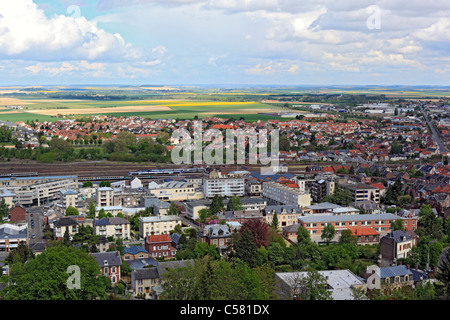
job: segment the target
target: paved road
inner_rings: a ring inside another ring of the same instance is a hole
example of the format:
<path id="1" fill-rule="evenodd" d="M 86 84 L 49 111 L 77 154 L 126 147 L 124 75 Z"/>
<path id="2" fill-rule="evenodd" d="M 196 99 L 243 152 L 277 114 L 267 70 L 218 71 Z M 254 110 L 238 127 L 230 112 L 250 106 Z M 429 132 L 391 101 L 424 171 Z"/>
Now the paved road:
<path id="1" fill-rule="evenodd" d="M 28 211 L 26 218 L 28 225 L 28 229 L 30 240 L 30 244 L 43 241 L 43 237 L 42 226 L 44 219 L 43 212 L 42 208 L 30 208 L 26 211 Z M 34 222 L 34 227 L 32 227 L 31 221 L 33 220 Z M 33 238 L 32 236 L 34 233 L 35 237 Z"/>
<path id="2" fill-rule="evenodd" d="M 420 107 L 422 114 L 423 114 L 426 121 L 431 129 L 432 133 L 432 137 L 434 141 L 440 152 L 440 153 L 444 153 L 447 152 L 445 146 L 441 140 L 434 127 L 429 119 L 427 114 L 424 111 L 422 107 Z"/>

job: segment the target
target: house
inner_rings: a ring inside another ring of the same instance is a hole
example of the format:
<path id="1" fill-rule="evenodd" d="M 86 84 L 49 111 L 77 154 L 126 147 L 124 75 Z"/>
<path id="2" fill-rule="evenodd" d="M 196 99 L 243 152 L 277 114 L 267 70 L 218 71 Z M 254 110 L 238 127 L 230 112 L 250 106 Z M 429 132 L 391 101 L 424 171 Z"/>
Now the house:
<path id="1" fill-rule="evenodd" d="M 159 235 L 149 235 L 145 237 L 145 249 L 149 254 L 153 258 L 162 258 L 167 259 L 174 258 L 176 254 L 177 250 L 172 246 L 172 242 L 171 238 L 169 234 L 161 234 Z"/>
<path id="2" fill-rule="evenodd" d="M 216 224 L 212 224 L 204 227 L 198 234 L 198 236 L 201 242 L 205 242 L 209 245 L 215 245 L 220 249 L 218 250 L 226 249 L 231 239 L 232 233 L 229 226 L 227 225 Z"/>
<path id="3" fill-rule="evenodd" d="M 351 227 L 347 229 L 353 233 L 351 234 L 357 238 L 357 244 L 360 245 L 377 245 L 380 241 L 380 234 L 372 228 Z"/>
<path id="4" fill-rule="evenodd" d="M 110 252 L 92 253 L 91 254 L 97 262 L 99 266 L 101 271 L 101 275 L 107 276 L 110 280 L 113 285 L 117 284 L 121 279 L 121 275 L 120 270 L 122 263 L 121 254 L 117 251 L 108 251 Z"/>
<path id="5" fill-rule="evenodd" d="M 95 221 L 93 227 L 95 235 L 98 235 L 108 237 L 127 239 L 130 239 L 130 222 L 124 218 L 114 217 L 107 217 Z"/>
<path id="6" fill-rule="evenodd" d="M 25 209 L 21 206 L 17 204 L 15 206 L 10 208 L 10 218 L 11 222 L 22 222 L 26 220 L 26 209 Z"/>
<path id="7" fill-rule="evenodd" d="M 298 206 L 288 205 L 270 205 L 265 208 L 264 212 L 265 222 L 271 225 L 275 214 L 277 215 L 278 223 L 279 228 L 285 227 L 287 226 L 296 224 L 298 221 L 298 217 L 302 216 L 302 210 Z"/>
<path id="8" fill-rule="evenodd" d="M 320 275 L 326 279 L 326 288 L 331 294 L 331 298 L 334 300 L 354 300 L 353 291 L 354 288 L 359 288 L 365 291 L 366 287 L 364 280 L 352 273 L 350 270 L 345 269 L 343 270 L 332 270 L 318 271 Z M 281 300 L 291 300 L 301 297 L 301 284 L 304 278 L 308 276 L 308 272 L 305 271 L 301 272 L 297 272 L 275 273 L 275 289 L 277 294 Z"/>
<path id="9" fill-rule="evenodd" d="M 125 261 L 129 261 L 137 259 L 148 258 L 149 254 L 147 250 L 146 250 L 141 246 L 130 246 L 132 247 L 128 247 L 123 250 L 122 259 Z"/>
<path id="10" fill-rule="evenodd" d="M 131 288 L 133 292 L 133 296 L 136 298 L 149 299 L 153 299 L 153 288 L 160 284 L 160 279 L 157 267 L 149 268 L 136 269 L 132 270 L 131 275 Z"/>
<path id="11" fill-rule="evenodd" d="M 386 235 L 380 239 L 380 253 L 382 261 L 381 262 L 381 266 L 390 266 L 396 263 L 398 259 L 406 258 L 409 254 L 413 246 L 415 246 L 413 238 L 407 233 L 401 230 L 396 230 Z"/>
<path id="12" fill-rule="evenodd" d="M 385 267 L 371 266 L 367 267 L 366 273 L 364 276 L 367 282 L 367 290 L 381 290 L 381 293 L 385 294 L 389 294 L 403 287 L 412 287 L 414 284 L 414 275 L 406 265 L 401 265 L 397 266 Z"/>
<path id="13" fill-rule="evenodd" d="M 76 219 L 69 217 L 63 217 L 54 222 L 53 227 L 53 235 L 55 239 L 62 239 L 67 231 L 69 235 L 70 239 L 72 239 L 72 236 L 78 232 L 78 222 Z"/>

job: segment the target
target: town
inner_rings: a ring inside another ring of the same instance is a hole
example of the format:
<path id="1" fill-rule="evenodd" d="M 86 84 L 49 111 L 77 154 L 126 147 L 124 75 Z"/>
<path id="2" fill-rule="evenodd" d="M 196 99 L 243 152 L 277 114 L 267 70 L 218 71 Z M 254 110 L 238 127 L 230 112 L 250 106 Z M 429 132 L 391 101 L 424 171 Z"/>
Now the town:
<path id="1" fill-rule="evenodd" d="M 0 216 L 0 258 L 3 262 L 1 299 L 50 299 L 253 300 L 415 300 L 448 299 L 450 295 L 450 255 L 446 253 L 450 242 L 450 185 L 448 100 L 437 101 L 407 101 L 394 105 L 385 103 L 365 104 L 351 109 L 319 104 L 305 107 L 290 103 L 287 113 L 303 110 L 294 117 L 251 121 L 242 118 L 150 119 L 136 116 L 120 117 L 97 115 L 48 121 L 1 122 Z M 275 167 L 245 164 L 212 165 L 193 161 L 190 165 L 174 166 L 171 162 L 171 151 L 182 142 L 171 134 L 180 127 L 193 134 L 196 121 L 205 129 L 250 131 L 257 129 L 279 130 L 280 139 L 278 157 L 280 164 Z M 57 279 L 68 279 L 66 283 L 51 282 L 46 275 L 51 269 Z M 78 277 L 66 271 L 72 265 L 81 269 Z M 67 284 L 72 278 L 80 282 L 77 291 Z"/>

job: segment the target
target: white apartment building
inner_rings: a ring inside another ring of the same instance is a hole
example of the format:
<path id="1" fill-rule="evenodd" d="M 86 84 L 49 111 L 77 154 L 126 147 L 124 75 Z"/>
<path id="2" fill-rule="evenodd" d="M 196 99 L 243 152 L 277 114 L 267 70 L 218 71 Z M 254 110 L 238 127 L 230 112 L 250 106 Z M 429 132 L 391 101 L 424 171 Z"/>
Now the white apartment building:
<path id="1" fill-rule="evenodd" d="M 157 235 L 162 234 L 167 234 L 176 227 L 175 226 L 182 223 L 181 217 L 174 215 L 166 215 L 164 216 L 159 216 L 141 217 L 139 220 L 139 233 L 141 238 L 144 238 L 149 235 L 153 234 Z"/>
<path id="2" fill-rule="evenodd" d="M 245 194 L 245 178 L 205 178 L 203 181 L 203 192 L 205 197 L 213 197 L 217 195 L 222 196 L 231 196 L 235 195 L 242 196 Z"/>
<path id="3" fill-rule="evenodd" d="M 13 188 L 12 192 L 16 194 L 15 202 L 20 204 L 22 207 L 39 206 L 50 203 L 55 201 L 59 201 L 61 197 L 59 193 L 63 190 L 72 189 L 76 189 L 78 186 L 78 179 L 75 175 L 75 177 L 70 177 L 66 179 L 58 180 L 47 181 L 35 184 L 31 184 L 16 188 Z"/>
<path id="4" fill-rule="evenodd" d="M 169 181 L 158 187 L 150 189 L 149 191 L 152 196 L 156 197 L 160 200 L 166 201 L 170 201 L 193 200 L 201 199 L 205 196 L 202 191 L 197 189 L 197 185 L 193 183 L 189 183 L 185 181 Z"/>
<path id="5" fill-rule="evenodd" d="M 114 205 L 113 199 L 114 197 L 114 192 L 112 188 L 110 187 L 99 187 L 97 190 L 96 194 L 97 198 L 97 207 L 109 207 Z"/>
<path id="6" fill-rule="evenodd" d="M 78 199 L 78 192 L 75 191 L 71 189 L 66 189 L 68 190 L 61 190 L 60 193 L 60 206 L 61 204 L 62 208 L 66 208 L 70 206 L 76 208 Z"/>
<path id="7" fill-rule="evenodd" d="M 115 238 L 130 239 L 130 222 L 126 219 L 115 217 L 111 218 L 110 217 L 104 218 L 95 221 L 94 226 L 94 234 L 96 235 Z"/>
<path id="8" fill-rule="evenodd" d="M 287 205 L 294 205 L 300 207 L 305 207 L 311 205 L 311 195 L 302 190 L 298 188 L 294 188 L 290 187 L 274 182 L 265 182 L 263 184 L 262 193 L 263 197 L 267 198 L 280 204 Z"/>

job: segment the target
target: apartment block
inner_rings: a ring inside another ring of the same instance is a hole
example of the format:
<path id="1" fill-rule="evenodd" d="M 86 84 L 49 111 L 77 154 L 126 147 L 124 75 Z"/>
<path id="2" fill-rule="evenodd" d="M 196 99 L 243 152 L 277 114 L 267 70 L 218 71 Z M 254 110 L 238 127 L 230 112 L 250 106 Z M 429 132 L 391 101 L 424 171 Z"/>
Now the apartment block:
<path id="1" fill-rule="evenodd" d="M 263 185 L 263 197 L 267 198 L 279 204 L 288 205 L 292 205 L 300 207 L 305 207 L 311 205 L 311 195 L 303 191 L 298 188 L 274 182 L 264 182 Z"/>
<path id="2" fill-rule="evenodd" d="M 114 192 L 112 188 L 110 187 L 99 187 L 97 190 L 96 194 L 97 198 L 97 207 L 109 207 L 114 205 L 114 200 L 113 202 L 114 196 Z"/>
<path id="3" fill-rule="evenodd" d="M 205 178 L 203 181 L 203 192 L 205 197 L 211 198 L 217 195 L 220 196 L 227 196 L 229 197 L 234 195 L 241 196 L 245 194 L 245 178 Z"/>
<path id="4" fill-rule="evenodd" d="M 201 199 L 204 197 L 203 192 L 197 188 L 197 185 L 193 183 L 189 183 L 185 181 L 172 181 L 165 183 L 161 186 L 149 190 L 151 195 L 158 198 L 159 200 L 168 201 L 180 201 Z"/>
<path id="5" fill-rule="evenodd" d="M 149 235 L 153 234 L 157 235 L 162 234 L 167 234 L 174 229 L 176 225 L 181 224 L 181 217 L 174 215 L 166 215 L 164 216 L 159 216 L 141 217 L 139 220 L 139 233 L 141 238 L 144 238 Z"/>
<path id="6" fill-rule="evenodd" d="M 107 237 L 113 237 L 114 239 L 119 238 L 126 239 L 130 239 L 130 222 L 125 219 L 117 217 L 109 217 L 103 218 L 98 220 L 94 222 L 94 234 L 97 235 Z"/>
<path id="7" fill-rule="evenodd" d="M 353 184 L 345 183 L 344 184 L 340 184 L 341 187 L 350 190 L 354 202 L 370 200 L 375 202 L 378 203 L 380 202 L 380 189 L 367 184 L 357 183 Z"/>

